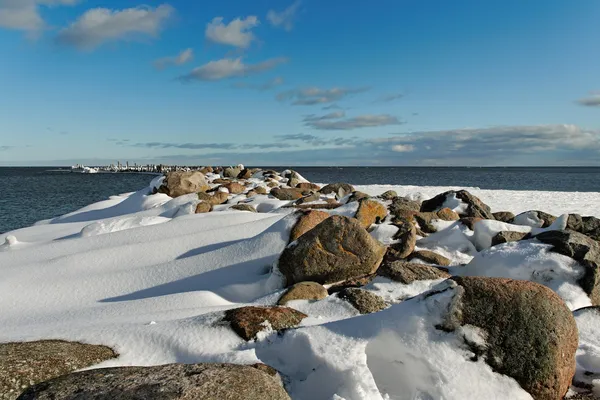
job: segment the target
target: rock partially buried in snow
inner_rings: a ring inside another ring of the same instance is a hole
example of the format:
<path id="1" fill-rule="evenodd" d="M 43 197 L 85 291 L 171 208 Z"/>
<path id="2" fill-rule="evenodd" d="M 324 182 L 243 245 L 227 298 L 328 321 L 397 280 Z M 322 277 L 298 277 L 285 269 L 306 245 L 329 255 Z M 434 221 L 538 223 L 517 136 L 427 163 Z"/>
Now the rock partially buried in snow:
<path id="1" fill-rule="evenodd" d="M 511 222 L 512 224 L 519 225 L 529 226 L 539 228 L 547 228 L 555 222 L 557 217 L 542 211 L 533 210 L 531 211 L 527 211 L 516 216 L 515 216 Z"/>
<path id="2" fill-rule="evenodd" d="M 259 332 L 271 329 L 276 331 L 296 327 L 307 315 L 291 308 L 273 306 L 269 307 L 247 306 L 226 311 L 224 320 L 230 322 L 233 330 L 246 341 L 256 339 Z"/>
<path id="3" fill-rule="evenodd" d="M 573 230 L 584 234 L 596 240 L 600 240 L 600 219 L 592 216 L 582 216 L 578 214 L 569 214 L 567 222 L 567 229 Z"/>
<path id="4" fill-rule="evenodd" d="M 395 216 L 402 217 L 406 217 L 414 214 L 415 213 L 420 212 L 421 203 L 407 198 L 401 197 L 392 197 L 392 202 L 389 206 L 390 213 Z"/>
<path id="5" fill-rule="evenodd" d="M 565 255 L 574 259 L 585 268 L 585 274 L 578 282 L 582 289 L 587 293 L 591 300 L 593 305 L 600 305 L 600 243 L 581 233 L 569 231 L 546 231 L 535 236 L 536 239 L 542 242 L 553 246 L 552 251 Z"/>
<path id="6" fill-rule="evenodd" d="M 202 201 L 197 204 L 195 211 L 196 214 L 203 213 L 207 213 L 211 211 L 212 210 L 212 206 L 211 204 L 207 202 Z"/>
<path id="7" fill-rule="evenodd" d="M 256 213 L 257 211 L 252 205 L 246 204 L 240 203 L 242 204 L 238 204 L 231 206 L 231 210 L 232 209 L 240 211 L 245 211 L 252 212 Z"/>
<path id="8" fill-rule="evenodd" d="M 357 211 L 355 217 L 359 222 L 363 228 L 367 228 L 373 224 L 382 222 L 386 218 L 387 214 L 387 210 L 385 206 L 381 203 L 375 200 L 372 200 L 368 198 L 364 198 L 359 201 L 359 206 Z"/>
<path id="9" fill-rule="evenodd" d="M 388 248 L 386 256 L 386 260 L 392 260 L 403 259 L 409 256 L 413 251 L 415 247 L 417 238 L 417 232 L 414 224 L 406 219 L 397 219 L 393 225 L 399 229 L 392 238 L 397 242 L 391 244 Z"/>
<path id="10" fill-rule="evenodd" d="M 27 386 L 51 379 L 78 369 L 86 368 L 118 356 L 113 350 L 106 346 L 85 344 L 58 340 L 41 340 L 43 341 L 6 343 L 0 344 L 0 395 L 9 396 L 4 398 L 14 399 Z"/>
<path id="11" fill-rule="evenodd" d="M 224 203 L 228 200 L 228 194 L 225 192 L 220 191 L 216 191 L 211 194 L 203 192 L 199 192 L 197 195 L 199 200 L 206 202 L 212 205 L 218 205 Z"/>
<path id="12" fill-rule="evenodd" d="M 459 215 L 455 212 L 448 208 L 444 208 L 434 212 L 424 212 L 414 213 L 413 218 L 418 223 L 421 230 L 427 233 L 433 233 L 437 232 L 437 228 L 432 224 L 432 221 L 437 220 L 451 221 L 455 221 L 459 220 Z"/>
<path id="13" fill-rule="evenodd" d="M 179 399 L 210 400 L 214 399 L 243 400 L 251 399 L 262 400 L 290 400 L 286 392 L 273 377 L 259 368 L 243 365 L 211 363 L 203 364 L 171 364 L 148 367 L 123 367 L 89 370 L 60 377 L 29 388 L 20 396 L 18 400 L 74 400 L 78 399 L 109 400 L 117 399 L 122 400 L 153 400 L 164 399 L 175 400 Z"/>
<path id="14" fill-rule="evenodd" d="M 352 185 L 345 183 L 333 183 L 327 185 L 320 189 L 321 194 L 333 194 L 337 194 L 340 198 L 344 196 L 339 196 L 343 191 L 344 194 L 349 194 L 355 191 L 354 187 Z"/>
<path id="15" fill-rule="evenodd" d="M 168 173 L 162 185 L 159 189 L 159 192 L 164 193 L 174 198 L 187 194 L 205 191 L 211 189 L 207 182 L 204 175 L 198 171 L 175 171 Z"/>
<path id="16" fill-rule="evenodd" d="M 243 185 L 238 182 L 231 182 L 223 185 L 221 186 L 227 189 L 229 193 L 234 194 L 239 194 L 243 193 L 246 189 L 244 185 Z"/>
<path id="17" fill-rule="evenodd" d="M 294 188 L 273 188 L 270 192 L 271 195 L 280 200 L 296 200 L 302 198 L 306 192 L 305 190 Z"/>
<path id="18" fill-rule="evenodd" d="M 396 191 L 392 190 L 388 190 L 380 195 L 378 197 L 384 200 L 392 200 L 396 197 L 398 196 Z"/>
<path id="19" fill-rule="evenodd" d="M 310 230 L 326 219 L 331 215 L 323 211 L 313 210 L 308 210 L 300 213 L 302 213 L 300 217 L 292 229 L 289 241 L 292 242 L 298 239 L 302 235 Z"/>
<path id="20" fill-rule="evenodd" d="M 242 170 L 241 168 L 237 167 L 226 167 L 223 172 L 223 176 L 227 178 L 237 178 L 240 174 Z"/>
<path id="21" fill-rule="evenodd" d="M 379 266 L 387 248 L 372 237 L 355 219 L 339 215 L 335 215 L 328 218 L 301 236 L 293 243 L 286 247 L 279 260 L 279 269 L 287 279 L 288 286 L 298 282 L 307 281 L 313 281 L 323 284 L 332 283 L 375 272 Z"/>
<path id="22" fill-rule="evenodd" d="M 296 300 L 320 300 L 328 296 L 328 292 L 326 288 L 322 285 L 318 283 L 314 282 L 299 282 L 288 289 L 284 294 L 278 301 L 278 305 L 286 305 L 289 301 Z"/>
<path id="23" fill-rule="evenodd" d="M 423 264 L 400 261 L 393 261 L 395 262 L 384 263 L 377 272 L 380 275 L 404 284 L 410 284 L 416 281 L 423 280 L 434 280 L 444 278 L 449 278 L 450 274 L 443 270 L 435 267 Z"/>
<path id="24" fill-rule="evenodd" d="M 515 216 L 516 215 L 511 212 L 505 211 L 502 211 L 498 212 L 494 212 L 493 215 L 496 220 L 501 222 L 510 223 L 514 220 Z"/>
<path id="25" fill-rule="evenodd" d="M 441 266 L 450 266 L 451 260 L 439 254 L 432 251 L 426 250 L 420 250 L 414 252 L 409 256 L 409 260 L 418 259 L 430 264 L 433 264 Z"/>
<path id="26" fill-rule="evenodd" d="M 302 190 L 311 191 L 318 191 L 322 188 L 318 185 L 313 183 L 307 182 L 300 182 L 302 183 L 298 183 L 295 187 Z"/>
<path id="27" fill-rule="evenodd" d="M 365 290 L 357 288 L 346 288 L 338 293 L 338 297 L 347 301 L 362 314 L 367 314 L 376 312 L 386 309 L 387 305 L 381 297 L 375 294 Z"/>
<path id="28" fill-rule="evenodd" d="M 510 242 L 519 241 L 529 234 L 526 232 L 503 231 L 501 231 L 495 235 L 492 239 L 491 245 L 494 246 L 505 243 Z"/>
<path id="29" fill-rule="evenodd" d="M 455 296 L 444 329 L 453 330 L 465 325 L 479 327 L 483 332 L 485 343 L 470 343 L 473 351 L 481 356 L 496 371 L 513 378 L 536 399 L 562 399 L 568 390 L 575 371 L 575 354 L 578 343 L 577 327 L 572 314 L 559 296 L 545 286 L 532 282 L 498 278 L 468 277 L 452 277 L 461 289 Z"/>
<path id="30" fill-rule="evenodd" d="M 425 212 L 434 212 L 446 207 L 450 208 L 457 212 L 461 217 L 476 217 L 486 219 L 495 219 L 489 207 L 478 198 L 465 190 L 455 191 L 451 190 L 438 195 L 431 199 L 423 202 L 420 211 Z"/>

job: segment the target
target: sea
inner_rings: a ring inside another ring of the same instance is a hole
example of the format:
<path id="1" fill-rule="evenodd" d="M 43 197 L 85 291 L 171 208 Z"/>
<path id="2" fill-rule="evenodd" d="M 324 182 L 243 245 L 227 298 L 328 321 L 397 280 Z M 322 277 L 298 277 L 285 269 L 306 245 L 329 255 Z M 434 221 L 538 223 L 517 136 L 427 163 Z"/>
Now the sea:
<path id="1" fill-rule="evenodd" d="M 600 192 L 600 167 L 379 167 L 263 167 L 281 171 L 288 168 L 292 168 L 314 183 L 345 182 L 359 185 L 376 184 L 476 187 L 483 189 L 495 189 L 539 191 L 588 192 Z M 0 233 L 29 226 L 38 221 L 51 218 L 74 211 L 91 203 L 107 199 L 111 195 L 136 191 L 148 185 L 153 176 L 139 173 L 114 173 L 80 174 L 70 172 L 70 168 L 46 167 L 0 167 Z"/>

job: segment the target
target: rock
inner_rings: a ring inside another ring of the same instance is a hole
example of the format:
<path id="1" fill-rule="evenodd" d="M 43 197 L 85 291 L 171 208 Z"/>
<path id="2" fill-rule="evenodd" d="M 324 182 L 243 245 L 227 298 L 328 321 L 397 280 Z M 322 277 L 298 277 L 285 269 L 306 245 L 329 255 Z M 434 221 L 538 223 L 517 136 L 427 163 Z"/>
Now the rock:
<path id="1" fill-rule="evenodd" d="M 246 169 L 241 170 L 239 174 L 237 176 L 238 179 L 247 179 L 251 178 L 254 172 L 254 171 L 251 170 L 247 168 L 244 168 Z"/>
<path id="2" fill-rule="evenodd" d="M 329 184 L 323 187 L 320 191 L 323 194 L 329 194 L 333 193 L 340 198 L 355 191 L 354 187 L 352 185 L 345 183 L 332 183 L 334 184 Z M 340 191 L 341 189 L 344 194 L 344 196 L 338 196 L 342 193 Z"/>
<path id="3" fill-rule="evenodd" d="M 201 213 L 207 213 L 211 211 L 212 209 L 212 205 L 209 203 L 204 201 L 200 201 L 197 205 L 195 211 L 196 214 Z"/>
<path id="4" fill-rule="evenodd" d="M 471 230 L 474 231 L 474 227 L 475 223 L 483 220 L 482 218 L 474 217 L 464 217 L 459 219 L 460 222 Z"/>
<path id="5" fill-rule="evenodd" d="M 386 255 L 386 260 L 395 261 L 393 260 L 403 259 L 409 256 L 414 250 L 417 238 L 416 229 L 413 223 L 405 219 L 401 220 L 397 220 L 393 225 L 399 228 L 397 233 L 392 238 L 398 242 L 389 245 Z"/>
<path id="6" fill-rule="evenodd" d="M 206 202 L 212 205 L 217 205 L 225 203 L 228 199 L 228 193 L 220 191 L 215 191 L 212 195 L 207 193 L 201 192 L 198 193 L 198 196 L 199 200 Z"/>
<path id="7" fill-rule="evenodd" d="M 451 277 L 459 286 L 451 307 L 451 326 L 468 325 L 477 327 L 484 331 L 486 347 L 472 345 L 473 351 L 497 372 L 512 377 L 535 399 L 562 399 L 568 390 L 575 372 L 575 355 L 578 345 L 578 333 L 576 324 L 572 314 L 560 297 L 550 289 L 534 282 L 501 278 L 475 277 Z"/>
<path id="8" fill-rule="evenodd" d="M 275 331 L 296 327 L 307 315 L 301 312 L 288 307 L 268 306 L 248 306 L 239 308 L 226 310 L 224 320 L 231 323 L 232 329 L 241 337 L 247 341 L 254 340 L 259 332 L 267 329 L 269 325 Z M 268 322 L 268 325 L 264 322 Z"/>
<path id="9" fill-rule="evenodd" d="M 15 399 L 22 392 L 24 387 L 51 379 L 71 372 L 75 370 L 92 366 L 118 356 L 113 350 L 106 346 L 85 344 L 58 340 L 41 340 L 43 341 L 3 343 L 0 344 L 0 399 Z"/>
<path id="10" fill-rule="evenodd" d="M 276 379 L 259 368 L 246 365 L 211 363 L 201 364 L 171 364 L 148 367 L 118 367 L 83 371 L 60 377 L 37 385 L 26 390 L 18 399 L 23 400 L 111 400 L 115 399 L 124 400 L 176 400 L 181 399 L 208 400 L 217 399 L 240 400 L 252 399 L 263 400 L 289 400 L 290 398 Z"/>
<path id="11" fill-rule="evenodd" d="M 418 250 L 420 251 L 415 251 L 408 257 L 409 261 L 416 258 L 421 260 L 427 263 L 442 266 L 448 266 L 451 264 L 451 260 L 439 254 L 432 251 L 426 250 Z"/>
<path id="12" fill-rule="evenodd" d="M 296 208 L 301 210 L 314 209 L 334 209 L 339 207 L 342 205 L 339 203 L 335 202 L 333 203 L 319 203 L 297 204 L 293 204 L 284 206 L 284 208 Z"/>
<path id="13" fill-rule="evenodd" d="M 537 210 L 539 211 L 536 211 L 538 218 L 543 221 L 543 223 L 542 228 L 546 228 L 556 221 L 557 217 L 548 213 L 541 211 Z"/>
<path id="14" fill-rule="evenodd" d="M 380 195 L 378 197 L 384 200 L 392 200 L 396 197 L 398 197 L 397 193 L 396 192 L 392 190 L 388 190 Z"/>
<path id="15" fill-rule="evenodd" d="M 584 217 L 577 214 L 570 214 L 568 218 L 567 225 L 567 229 L 579 232 L 584 234 L 596 240 L 600 240 L 600 219 L 592 216 Z"/>
<path id="16" fill-rule="evenodd" d="M 284 305 L 288 302 L 294 300 L 319 300 L 323 299 L 328 296 L 328 290 L 319 283 L 307 281 L 308 282 L 301 282 L 297 283 L 290 287 L 284 295 L 279 299 L 278 304 L 280 305 Z"/>
<path id="17" fill-rule="evenodd" d="M 375 273 L 356 277 L 343 281 L 330 285 L 327 290 L 330 295 L 337 293 L 347 288 L 359 288 L 367 285 L 372 282 L 376 275 Z"/>
<path id="18" fill-rule="evenodd" d="M 256 186 L 253 190 L 257 193 L 263 195 L 267 194 L 267 191 L 265 187 L 261 186 Z"/>
<path id="19" fill-rule="evenodd" d="M 414 220 L 418 223 L 420 228 L 427 233 L 433 233 L 437 232 L 436 227 L 430 223 L 434 220 L 455 221 L 460 219 L 459 215 L 455 212 L 447 208 L 444 208 L 435 212 L 420 212 L 413 215 Z"/>
<path id="20" fill-rule="evenodd" d="M 234 209 L 240 211 L 247 211 L 256 213 L 257 211 L 252 205 L 248 204 L 241 203 L 239 204 L 238 204 L 231 206 L 231 209 Z"/>
<path id="21" fill-rule="evenodd" d="M 269 181 L 268 183 L 267 181 L 267 186 L 271 188 L 275 188 L 279 187 L 279 184 L 275 181 Z"/>
<path id="22" fill-rule="evenodd" d="M 553 246 L 552 251 L 565 255 L 574 259 L 582 265 L 585 269 L 585 275 L 577 282 L 590 298 L 593 305 L 600 305 L 600 279 L 599 275 L 600 261 L 600 243 L 582 233 L 570 231 L 546 231 L 535 236 L 536 239 L 542 242 Z"/>
<path id="23" fill-rule="evenodd" d="M 363 199 L 367 199 L 371 197 L 366 193 L 358 191 L 354 191 L 348 200 L 348 202 L 359 201 Z"/>
<path id="24" fill-rule="evenodd" d="M 301 198 L 296 201 L 295 204 L 302 204 L 314 202 L 319 200 L 320 198 L 320 194 L 318 193 L 313 193 Z"/>
<path id="25" fill-rule="evenodd" d="M 313 281 L 323 284 L 332 283 L 375 272 L 380 264 L 386 249 L 382 244 L 373 238 L 355 219 L 334 214 L 298 238 L 295 245 L 288 246 L 283 252 L 279 260 L 279 269 L 286 278 L 288 286 L 298 282 L 307 281 Z"/>
<path id="26" fill-rule="evenodd" d="M 213 173 L 213 168 L 209 166 L 205 167 L 204 167 L 200 169 L 199 168 L 199 172 L 203 173 L 205 176 L 208 173 Z"/>
<path id="27" fill-rule="evenodd" d="M 232 181 L 233 180 L 229 179 L 218 178 L 211 181 L 213 182 L 210 183 L 217 184 L 226 184 L 232 182 Z"/>
<path id="28" fill-rule="evenodd" d="M 416 201 L 411 200 L 407 198 L 401 197 L 394 197 L 389 207 L 390 213 L 397 216 L 404 217 L 411 215 L 415 213 L 420 211 L 421 203 Z"/>
<path id="29" fill-rule="evenodd" d="M 241 172 L 241 169 L 237 167 L 226 167 L 223 172 L 223 176 L 229 178 L 237 178 Z"/>
<path id="30" fill-rule="evenodd" d="M 159 191 L 168 195 L 174 198 L 187 194 L 199 192 L 203 192 L 210 189 L 210 187 L 207 182 L 204 175 L 198 171 L 176 171 L 172 172 L 169 172 L 164 180 L 163 184 L 159 189 Z"/>
<path id="31" fill-rule="evenodd" d="M 450 274 L 443 270 L 435 267 L 423 264 L 406 262 L 404 261 L 396 261 L 392 262 L 384 262 L 377 272 L 377 274 L 404 284 L 409 284 L 415 281 L 424 280 L 435 280 L 450 277 Z"/>
<path id="32" fill-rule="evenodd" d="M 507 223 L 512 223 L 513 219 L 514 221 L 515 216 L 512 212 L 504 211 L 499 211 L 501 212 L 497 212 L 493 213 L 494 218 L 499 221 Z"/>
<path id="33" fill-rule="evenodd" d="M 296 200 L 302 198 L 306 192 L 301 189 L 291 188 L 273 188 L 270 192 L 271 195 L 280 200 Z"/>
<path id="34" fill-rule="evenodd" d="M 221 186 L 225 188 L 232 194 L 239 194 L 243 193 L 246 189 L 245 186 L 237 182 L 232 182 L 225 184 Z"/>
<path id="35" fill-rule="evenodd" d="M 524 238 L 528 234 L 525 232 L 502 231 L 496 234 L 492 239 L 491 246 L 495 246 L 504 243 L 518 241 Z"/>
<path id="36" fill-rule="evenodd" d="M 339 292 L 338 297 L 347 301 L 362 314 L 367 314 L 377 312 L 387 308 L 387 305 L 381 297 L 368 291 L 357 288 L 347 288 Z"/>
<path id="37" fill-rule="evenodd" d="M 313 183 L 307 182 L 303 182 L 299 183 L 295 186 L 296 188 L 308 191 L 318 191 L 322 188 L 318 185 Z"/>
<path id="38" fill-rule="evenodd" d="M 367 228 L 375 223 L 381 223 L 386 218 L 387 214 L 387 208 L 381 203 L 375 200 L 372 200 L 368 198 L 364 198 L 359 201 L 359 206 L 357 211 L 355 217 L 359 222 L 363 228 Z"/>
<path id="39" fill-rule="evenodd" d="M 462 202 L 467 204 L 466 210 L 459 215 L 462 217 L 475 217 L 494 220 L 494 218 L 490 208 L 478 198 L 465 190 L 455 191 L 451 190 L 438 195 L 431 199 L 423 202 L 420 211 L 423 212 L 433 212 L 439 210 L 444 207 L 446 200 L 454 196 Z"/>
<path id="40" fill-rule="evenodd" d="M 292 242 L 298 239 L 302 235 L 312 229 L 331 215 L 323 211 L 311 210 L 307 211 L 303 211 L 301 215 L 291 231 L 289 241 Z"/>
<path id="41" fill-rule="evenodd" d="M 259 194 L 254 190 L 249 190 L 246 195 L 247 198 L 250 198 L 255 196 Z"/>

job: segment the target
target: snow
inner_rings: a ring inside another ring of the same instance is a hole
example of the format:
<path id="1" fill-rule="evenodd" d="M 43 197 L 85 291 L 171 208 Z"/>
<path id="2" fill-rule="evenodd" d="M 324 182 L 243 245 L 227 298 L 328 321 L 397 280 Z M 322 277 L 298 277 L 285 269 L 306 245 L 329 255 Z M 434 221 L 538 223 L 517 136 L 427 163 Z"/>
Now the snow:
<path id="1" fill-rule="evenodd" d="M 264 195 L 230 195 L 228 204 L 215 206 L 212 213 L 194 214 L 198 199 L 195 193 L 173 199 L 164 194 L 150 194 L 163 180 L 157 176 L 144 190 L 118 195 L 68 214 L 0 235 L 0 342 L 53 338 L 103 344 L 114 348 L 121 356 L 99 366 L 150 365 L 177 362 L 200 362 L 267 363 L 286 375 L 286 387 L 293 399 L 463 399 L 467 398 L 530 399 L 514 380 L 494 372 L 482 361 L 472 362 L 466 341 L 485 346 L 485 333 L 468 326 L 452 334 L 435 329 L 455 291 L 450 282 L 442 279 L 402 284 L 379 276 L 363 288 L 380 296 L 392 306 L 375 314 L 361 315 L 345 301 L 333 294 L 319 301 L 294 300 L 287 305 L 307 314 L 300 327 L 282 334 L 262 331 L 257 341 L 245 342 L 221 321 L 225 310 L 246 305 L 275 305 L 285 290 L 276 263 L 289 240 L 289 233 L 299 217 L 289 203 Z M 536 228 L 491 222 L 476 223 L 474 232 L 459 222 L 433 221 L 439 231 L 417 241 L 417 248 L 434 251 L 451 259 L 451 273 L 462 275 L 502 276 L 539 282 L 556 291 L 573 310 L 591 304 L 589 299 L 576 283 L 583 273 L 582 267 L 570 258 L 548 251 L 550 246 L 531 240 L 490 247 L 491 238 L 498 230 L 530 231 Z M 493 191 L 466 188 L 497 211 L 504 210 L 518 213 L 536 208 L 557 215 L 573 212 L 598 216 L 599 193 L 576 193 Z M 577 361 L 580 369 L 595 370 L 600 366 L 600 346 L 593 334 L 600 326 L 597 317 L 582 314 L 577 319 L 581 335 Z M 422 200 L 454 188 L 375 185 L 355 188 L 374 196 L 393 189 L 400 195 Z M 398 228 L 386 222 L 374 226 L 370 235 L 388 245 Z M 333 215 L 355 216 L 358 202 L 345 202 L 340 208 L 325 211 Z M 238 201 L 254 206 L 258 213 L 236 211 L 229 208 Z M 262 174 L 253 174 L 250 187 L 265 186 Z M 446 200 L 454 210 L 465 206 L 452 199 Z M 567 219 L 561 218 L 550 229 L 560 229 Z M 206 174 L 209 181 L 218 178 L 219 174 Z M 426 296 L 420 294 L 431 290 L 440 292 Z"/>
<path id="2" fill-rule="evenodd" d="M 574 312 L 574 316 L 576 321 L 579 333 L 579 344 L 576 357 L 577 369 L 575 380 L 592 385 L 594 395 L 600 396 L 600 357 L 600 338 L 598 335 L 598 328 L 600 325 L 600 310 L 596 307 L 591 308 L 583 308 Z"/>

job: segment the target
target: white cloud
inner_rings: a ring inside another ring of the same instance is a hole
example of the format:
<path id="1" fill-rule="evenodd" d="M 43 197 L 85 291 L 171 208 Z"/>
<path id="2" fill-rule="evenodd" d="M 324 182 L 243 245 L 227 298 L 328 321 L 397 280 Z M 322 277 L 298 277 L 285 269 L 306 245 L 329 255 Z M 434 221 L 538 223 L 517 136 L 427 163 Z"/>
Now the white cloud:
<path id="1" fill-rule="evenodd" d="M 346 119 L 330 120 L 333 119 L 344 117 L 344 113 L 331 113 L 321 117 L 314 117 L 311 119 L 305 119 L 304 121 L 306 126 L 319 130 L 351 130 L 359 128 L 376 127 L 402 124 L 402 122 L 396 117 L 387 114 L 371 115 L 362 115 Z"/>
<path id="2" fill-rule="evenodd" d="M 255 64 L 244 64 L 241 57 L 233 59 L 231 58 L 226 58 L 210 62 L 194 69 L 189 73 L 180 77 L 179 80 L 184 81 L 191 81 L 195 80 L 208 81 L 214 81 L 236 77 L 239 77 L 261 72 L 271 69 L 288 60 L 284 58 L 274 58 Z"/>
<path id="3" fill-rule="evenodd" d="M 244 19 L 237 18 L 233 20 L 228 24 L 223 24 L 223 17 L 217 17 L 207 24 L 205 33 L 206 38 L 216 43 L 228 45 L 241 48 L 246 48 L 250 46 L 251 42 L 255 40 L 255 36 L 251 31 L 251 29 L 259 25 L 259 19 L 255 16 L 249 16 Z"/>
<path id="4" fill-rule="evenodd" d="M 298 10 L 301 3 L 299 0 L 297 0 L 283 11 L 277 12 L 273 10 L 269 10 L 267 14 L 267 19 L 273 26 L 277 27 L 281 27 L 287 31 L 291 31 L 293 28 L 294 18 Z"/>
<path id="5" fill-rule="evenodd" d="M 593 93 L 592 96 L 578 100 L 578 103 L 581 105 L 593 107 L 600 107 L 600 94 L 596 93 Z"/>
<path id="6" fill-rule="evenodd" d="M 106 42 L 132 39 L 142 36 L 157 37 L 164 25 L 175 12 L 174 8 L 166 3 L 155 8 L 143 6 L 120 10 L 112 10 L 104 8 L 97 8 L 88 10 L 70 25 L 59 32 L 58 38 L 59 42 L 82 49 L 91 50 Z"/>
<path id="7" fill-rule="evenodd" d="M 410 152 L 414 151 L 414 147 L 413 145 L 409 145 L 400 144 L 396 145 L 393 145 L 392 147 L 392 151 L 397 152 Z"/>
<path id="8" fill-rule="evenodd" d="M 71 5 L 77 4 L 78 0 L 0 0 L 0 27 L 2 28 L 26 31 L 34 35 L 38 33 L 46 27 L 46 24 L 42 18 L 39 10 L 40 6 L 48 6 Z"/>
<path id="9" fill-rule="evenodd" d="M 282 101 L 292 101 L 291 105 L 312 105 L 332 103 L 341 100 L 349 95 L 367 91 L 370 89 L 365 87 L 359 88 L 341 88 L 337 87 L 329 89 L 323 89 L 315 87 L 295 89 L 280 93 L 277 96 L 277 100 Z"/>
<path id="10" fill-rule="evenodd" d="M 181 65 L 187 63 L 193 59 L 193 48 L 188 48 L 179 53 L 177 56 L 171 57 L 165 57 L 154 61 L 155 68 L 161 69 L 166 67 L 170 65 Z"/>

